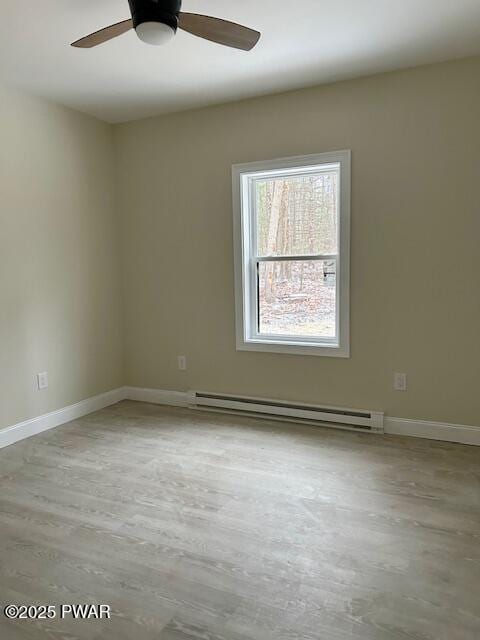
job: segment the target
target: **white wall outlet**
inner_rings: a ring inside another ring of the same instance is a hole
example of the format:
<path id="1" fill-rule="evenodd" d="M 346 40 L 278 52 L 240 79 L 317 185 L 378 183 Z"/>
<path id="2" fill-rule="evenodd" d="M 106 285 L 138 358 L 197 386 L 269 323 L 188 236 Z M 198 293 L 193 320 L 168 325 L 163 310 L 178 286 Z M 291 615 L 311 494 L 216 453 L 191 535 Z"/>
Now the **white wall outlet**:
<path id="1" fill-rule="evenodd" d="M 394 389 L 397 391 L 406 392 L 408 387 L 407 378 L 407 374 L 401 373 L 395 373 L 394 376 Z"/>
<path id="2" fill-rule="evenodd" d="M 187 368 L 187 361 L 186 356 L 178 356 L 177 361 L 178 359 L 178 369 L 182 371 L 185 371 Z"/>
<path id="3" fill-rule="evenodd" d="M 38 390 L 43 390 L 48 389 L 49 385 L 48 378 L 48 374 L 47 372 L 37 373 L 37 380 Z"/>

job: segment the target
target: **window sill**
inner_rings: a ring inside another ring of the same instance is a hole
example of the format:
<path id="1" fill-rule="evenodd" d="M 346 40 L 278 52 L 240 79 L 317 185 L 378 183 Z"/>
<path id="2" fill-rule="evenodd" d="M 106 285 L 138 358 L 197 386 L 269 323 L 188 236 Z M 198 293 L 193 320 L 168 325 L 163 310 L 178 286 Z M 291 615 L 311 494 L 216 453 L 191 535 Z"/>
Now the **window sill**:
<path id="1" fill-rule="evenodd" d="M 344 346 L 334 343 L 323 343 L 291 342 L 268 340 L 252 340 L 241 340 L 237 341 L 237 351 L 252 351 L 283 354 L 288 355 L 305 355 L 321 357 L 350 358 L 349 346 Z"/>

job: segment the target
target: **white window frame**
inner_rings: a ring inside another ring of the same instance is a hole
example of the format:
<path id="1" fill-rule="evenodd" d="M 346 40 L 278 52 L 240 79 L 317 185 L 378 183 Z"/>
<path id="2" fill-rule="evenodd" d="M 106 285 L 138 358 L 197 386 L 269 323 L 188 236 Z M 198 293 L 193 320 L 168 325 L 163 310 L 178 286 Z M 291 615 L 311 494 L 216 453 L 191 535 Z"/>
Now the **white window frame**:
<path id="1" fill-rule="evenodd" d="M 257 351 L 288 354 L 350 358 L 350 232 L 351 186 L 351 150 L 324 153 L 233 165 L 232 172 L 234 226 L 236 333 L 236 345 L 238 351 Z M 281 261 L 282 257 L 260 258 L 252 254 L 255 245 L 254 226 L 254 205 L 251 199 L 252 193 L 251 184 L 256 179 L 294 175 L 304 175 L 328 169 L 328 165 L 340 166 L 338 246 L 338 254 L 295 257 L 302 260 L 335 260 L 337 265 L 337 279 L 336 314 L 337 322 L 336 339 L 264 335 L 257 333 L 258 304 L 257 299 L 257 277 L 258 263 L 262 261 Z"/>

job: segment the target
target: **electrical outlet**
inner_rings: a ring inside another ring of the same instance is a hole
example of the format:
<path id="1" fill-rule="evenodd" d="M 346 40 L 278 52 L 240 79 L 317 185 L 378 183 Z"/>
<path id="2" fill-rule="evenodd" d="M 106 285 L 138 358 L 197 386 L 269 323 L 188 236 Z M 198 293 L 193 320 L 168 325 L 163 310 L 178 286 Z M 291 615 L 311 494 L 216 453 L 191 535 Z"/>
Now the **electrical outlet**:
<path id="1" fill-rule="evenodd" d="M 407 374 L 401 373 L 395 373 L 394 376 L 394 389 L 397 391 L 406 392 L 408 387 L 407 380 Z"/>
<path id="2" fill-rule="evenodd" d="M 48 389 L 49 385 L 48 378 L 48 372 L 44 372 L 42 373 L 37 374 L 37 380 L 38 390 L 44 390 Z"/>
<path id="3" fill-rule="evenodd" d="M 182 371 L 185 371 L 187 368 L 187 361 L 186 356 L 178 356 L 177 361 L 178 359 L 178 369 Z"/>

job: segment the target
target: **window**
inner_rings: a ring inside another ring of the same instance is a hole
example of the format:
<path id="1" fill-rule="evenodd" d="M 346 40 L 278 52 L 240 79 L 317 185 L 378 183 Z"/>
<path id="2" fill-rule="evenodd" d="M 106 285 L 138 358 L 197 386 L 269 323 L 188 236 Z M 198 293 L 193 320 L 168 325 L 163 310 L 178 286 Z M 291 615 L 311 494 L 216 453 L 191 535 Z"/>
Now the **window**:
<path id="1" fill-rule="evenodd" d="M 310 156 L 233 166 L 234 224 L 235 240 L 237 349 L 341 357 L 349 356 L 350 151 L 344 151 Z"/>

